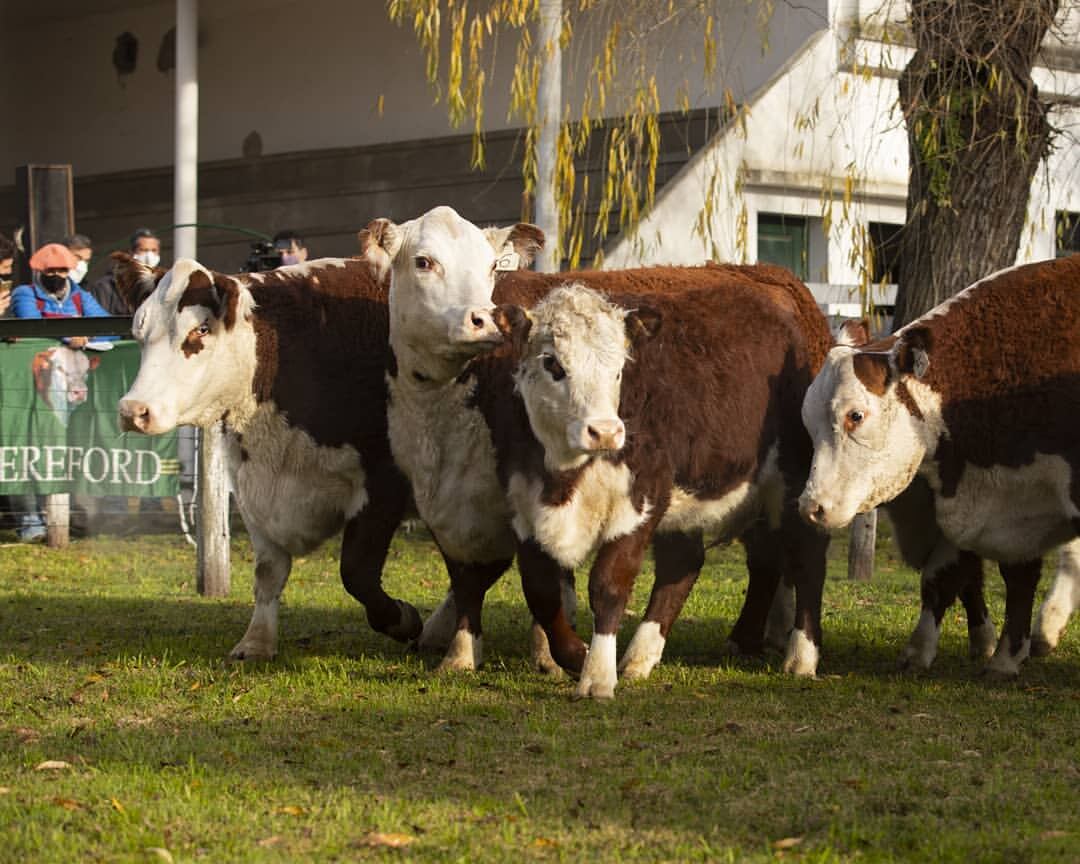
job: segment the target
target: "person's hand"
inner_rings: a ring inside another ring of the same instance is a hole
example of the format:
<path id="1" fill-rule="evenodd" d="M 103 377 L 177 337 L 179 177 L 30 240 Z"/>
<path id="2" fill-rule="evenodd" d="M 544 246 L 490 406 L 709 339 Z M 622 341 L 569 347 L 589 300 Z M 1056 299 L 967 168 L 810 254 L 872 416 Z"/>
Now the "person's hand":
<path id="1" fill-rule="evenodd" d="M 6 314 L 11 304 L 11 295 L 10 290 L 1 294 L 0 295 L 0 316 Z"/>
<path id="2" fill-rule="evenodd" d="M 84 348 L 89 341 L 89 337 L 70 337 L 68 343 L 70 348 Z"/>

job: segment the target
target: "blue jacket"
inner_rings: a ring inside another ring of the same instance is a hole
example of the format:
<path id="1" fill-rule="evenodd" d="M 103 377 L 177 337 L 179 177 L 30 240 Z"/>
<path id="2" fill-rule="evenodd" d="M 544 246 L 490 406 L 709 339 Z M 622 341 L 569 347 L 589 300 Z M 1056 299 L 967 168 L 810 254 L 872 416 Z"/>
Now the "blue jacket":
<path id="1" fill-rule="evenodd" d="M 51 294 L 35 284 L 24 284 L 15 288 L 12 293 L 11 315 L 16 318 L 76 317 L 109 317 L 109 314 L 90 293 L 79 288 L 76 283 L 69 279 L 69 293 L 62 304 Z M 92 337 L 98 341 L 112 340 L 117 337 Z M 82 310 L 81 316 L 74 299 L 78 295 Z"/>

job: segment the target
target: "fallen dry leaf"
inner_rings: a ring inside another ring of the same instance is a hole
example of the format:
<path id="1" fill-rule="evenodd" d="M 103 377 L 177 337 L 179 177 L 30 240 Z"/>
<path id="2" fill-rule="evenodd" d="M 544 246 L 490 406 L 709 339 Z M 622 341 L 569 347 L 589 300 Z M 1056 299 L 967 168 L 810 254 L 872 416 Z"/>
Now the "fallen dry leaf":
<path id="1" fill-rule="evenodd" d="M 533 840 L 531 845 L 534 847 L 555 847 L 559 845 L 556 840 L 544 837 L 538 837 Z"/>
<path id="2" fill-rule="evenodd" d="M 81 810 L 83 807 L 81 803 L 73 799 L 61 797 L 55 797 L 51 799 L 53 803 L 64 808 L 65 809 L 71 811 Z"/>
<path id="3" fill-rule="evenodd" d="M 1040 839 L 1056 839 L 1070 836 L 1070 832 L 1059 830 L 1049 830 L 1041 833 L 1040 835 Z"/>
<path id="4" fill-rule="evenodd" d="M 274 812 L 279 814 L 295 816 L 302 816 L 307 814 L 307 809 L 301 806 L 291 805 L 288 805 L 276 808 Z"/>
<path id="5" fill-rule="evenodd" d="M 125 813 L 126 811 L 122 804 L 113 796 L 110 800 L 111 805 L 117 812 L 121 813 Z"/>
<path id="6" fill-rule="evenodd" d="M 0 795 L 5 795 L 10 794 L 11 790 L 10 787 L 4 786 L 0 786 Z"/>
<path id="7" fill-rule="evenodd" d="M 171 864 L 174 860 L 170 852 L 166 849 L 159 847 L 146 847 L 144 850 L 147 854 L 155 856 Z"/>
<path id="8" fill-rule="evenodd" d="M 279 835 L 272 835 L 261 840 L 257 844 L 258 846 L 264 848 L 268 848 L 276 845 L 282 842 L 283 838 Z"/>
<path id="9" fill-rule="evenodd" d="M 33 743 L 40 738 L 40 733 L 35 729 L 28 727 L 17 727 L 13 730 L 16 737 L 19 739 L 20 743 L 27 744 Z"/>
<path id="10" fill-rule="evenodd" d="M 407 834 L 395 833 L 371 832 L 353 843 L 354 846 L 367 847 L 405 848 L 415 842 L 415 838 Z"/>
<path id="11" fill-rule="evenodd" d="M 62 770 L 72 768 L 71 764 L 65 761 L 59 760 L 47 760 L 38 764 L 35 768 L 36 771 L 55 770 Z"/>
<path id="12" fill-rule="evenodd" d="M 777 840 L 772 843 L 772 848 L 779 851 L 793 848 L 799 845 L 803 842 L 803 837 L 788 837 Z"/>

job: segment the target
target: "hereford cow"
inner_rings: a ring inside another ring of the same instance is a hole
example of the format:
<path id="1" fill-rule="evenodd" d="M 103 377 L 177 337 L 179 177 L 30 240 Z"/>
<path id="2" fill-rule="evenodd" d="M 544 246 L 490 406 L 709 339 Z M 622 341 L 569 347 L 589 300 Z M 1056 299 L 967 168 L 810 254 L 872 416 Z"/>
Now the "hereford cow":
<path id="1" fill-rule="evenodd" d="M 135 315 L 132 330 L 143 351 L 138 376 L 119 404 L 121 428 L 156 435 L 183 423 L 204 426 L 224 422 L 232 484 L 255 551 L 255 609 L 246 633 L 230 653 L 234 659 L 264 659 L 276 653 L 279 599 L 295 556 L 307 553 L 342 529 L 341 578 L 347 590 L 364 605 L 372 628 L 401 641 L 414 639 L 421 631 L 421 618 L 411 605 L 387 596 L 381 585 L 381 570 L 391 538 L 409 504 L 408 486 L 392 462 L 386 437 L 387 289 L 361 260 L 326 259 L 267 272 L 225 277 L 184 258 L 160 279 L 136 261 L 119 262 L 119 268 L 142 268 L 117 275 L 133 296 L 147 296 Z"/>
<path id="2" fill-rule="evenodd" d="M 517 478 L 543 478 L 544 457 L 513 390 L 511 351 L 495 349 L 504 338 L 491 312 L 492 293 L 505 304 L 523 296 L 526 306 L 535 300 L 524 274 L 494 282 L 493 274 L 499 249 L 491 247 L 480 231 L 448 208 L 438 208 L 400 227 L 381 219 L 368 232 L 365 254 L 384 257 L 393 274 L 391 293 L 391 343 L 394 356 L 390 379 L 389 430 L 395 458 L 412 481 L 418 508 L 445 552 L 461 557 L 475 573 L 487 563 L 491 579 L 508 564 L 516 544 L 530 607 L 545 623 L 557 661 L 576 672 L 586 663 L 584 644 L 573 634 L 560 603 L 558 586 L 575 556 L 547 554 L 535 537 L 522 532 L 521 514 L 511 508 Z M 735 283 L 739 298 L 767 306 L 788 326 L 798 345 L 791 350 L 790 362 L 809 364 L 810 340 L 822 360 L 831 340 L 826 325 L 804 286 L 777 281 L 778 268 L 713 268 L 669 268 L 574 275 L 631 293 L 678 294 Z M 825 542 L 802 527 L 789 505 L 785 526 L 813 546 L 811 554 L 793 554 L 793 542 L 784 549 L 773 534 L 778 527 L 734 518 L 724 525 L 734 537 L 742 531 L 759 537 L 747 559 L 763 576 L 751 579 L 745 610 L 755 623 L 746 630 L 759 636 L 783 563 L 800 573 L 800 626 L 791 639 L 786 669 L 812 674 L 817 661 L 817 625 Z M 652 669 L 663 648 L 665 625 L 677 612 L 703 561 L 701 531 L 707 520 L 691 518 L 656 537 L 657 581 L 649 606 L 659 617 L 644 623 L 630 644 L 627 672 Z M 461 618 L 455 644 L 468 664 L 479 654 L 478 619 L 482 589 L 473 589 L 467 602 L 460 577 L 454 588 Z M 580 688 L 583 695 L 610 696 L 614 685 L 614 657 L 607 642 L 600 654 L 610 655 L 612 674 L 601 679 L 587 674 Z M 819 330 L 811 341 L 800 329 L 802 309 L 811 309 Z M 770 457 L 768 447 L 755 457 L 770 464 L 794 458 L 786 444 Z M 606 528 L 618 534 L 623 507 L 612 514 Z M 795 389 L 795 431 L 805 439 L 796 417 L 802 390 Z M 800 373 L 793 367 L 783 386 L 789 387 Z M 810 366 L 803 367 L 803 389 L 810 379 Z M 587 497 L 595 484 L 588 482 L 578 497 Z M 809 465 L 809 440 L 804 440 L 804 463 Z M 749 331 L 732 344 L 746 347 Z M 566 277 L 545 276 L 548 287 Z M 770 431 L 778 425 L 774 411 L 769 417 Z M 610 470 L 622 478 L 623 466 Z M 579 495 L 571 485 L 561 491 Z M 573 553 L 589 551 L 579 543 Z M 748 502 L 740 513 L 754 510 Z M 692 500 L 693 490 L 681 490 Z"/>
<path id="3" fill-rule="evenodd" d="M 941 533 L 956 547 L 997 561 L 1006 583 L 1006 616 L 1001 639 L 987 669 L 996 674 L 1015 675 L 1030 651 L 1031 608 L 1044 552 L 1080 534 L 1080 445 L 1074 430 L 1080 395 L 1080 259 L 1075 257 L 1007 269 L 980 281 L 886 339 L 859 349 L 835 348 L 805 397 L 803 417 L 815 444 L 814 463 L 800 503 L 805 517 L 825 530 L 840 527 L 860 513 L 896 497 L 919 475 L 928 483 Z"/>
<path id="4" fill-rule="evenodd" d="M 63 425 L 67 426 L 72 411 L 87 400 L 89 394 L 88 375 L 100 364 L 100 358 L 87 355 L 86 351 L 74 349 L 61 345 L 36 353 L 31 364 L 35 390 L 44 403 L 50 408 Z"/>

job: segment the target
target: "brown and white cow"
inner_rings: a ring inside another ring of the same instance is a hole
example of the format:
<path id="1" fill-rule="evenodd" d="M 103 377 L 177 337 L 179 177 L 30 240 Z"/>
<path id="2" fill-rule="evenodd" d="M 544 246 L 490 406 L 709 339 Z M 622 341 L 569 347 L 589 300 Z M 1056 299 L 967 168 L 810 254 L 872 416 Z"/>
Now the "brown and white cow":
<path id="1" fill-rule="evenodd" d="M 532 470 L 544 471 L 543 452 L 532 433 L 520 402 L 513 401 L 513 361 L 508 350 L 496 349 L 502 334 L 491 312 L 492 294 L 504 303 L 514 301 L 512 282 L 528 306 L 537 298 L 527 290 L 525 274 L 494 280 L 498 247 L 492 248 L 481 231 L 448 208 L 438 208 L 406 224 L 372 223 L 366 253 L 384 255 L 393 274 L 391 293 L 391 342 L 395 358 L 390 384 L 389 429 L 395 457 L 412 481 L 419 510 L 443 548 L 452 550 L 469 562 L 507 562 L 516 542 L 530 609 L 543 613 L 556 660 L 575 672 L 585 663 L 585 647 L 571 631 L 560 604 L 560 579 L 570 567 L 546 553 L 532 536 L 516 537 L 517 515 L 500 491 L 514 482 L 511 468 L 524 458 Z M 671 533 L 657 536 L 657 582 L 650 608 L 668 605 L 676 615 L 702 563 L 701 526 L 692 520 Z M 646 270 L 574 275 L 628 291 L 675 293 L 740 280 L 747 296 L 755 295 L 750 274 L 732 275 L 733 268 L 659 268 Z M 760 594 L 764 601 L 752 603 L 758 641 L 780 572 L 780 550 L 776 543 L 760 543 L 760 569 L 770 577 L 750 581 L 750 592 Z M 627 671 L 653 668 L 667 634 L 656 621 L 647 621 L 632 641 Z M 757 295 L 771 297 L 797 331 L 798 304 L 787 286 L 756 279 Z M 786 664 L 794 671 L 814 671 L 817 635 L 800 630 Z M 458 649 L 471 661 L 480 651 L 474 623 L 461 622 Z M 831 337 L 808 292 L 805 297 L 820 323 L 819 348 L 822 359 Z M 802 617 L 817 619 L 813 600 L 804 591 Z M 585 694 L 610 696 L 610 687 L 588 684 Z M 822 543 L 789 517 L 788 523 L 814 544 Z M 517 415 L 504 420 L 499 413 L 516 404 Z M 754 520 L 728 526 L 735 536 Z M 566 277 L 546 277 L 546 288 Z M 804 457 L 808 466 L 810 450 L 806 439 Z M 823 544 L 818 560 L 823 575 Z M 803 386 L 811 379 L 807 369 Z"/>
<path id="2" fill-rule="evenodd" d="M 815 444 L 814 463 L 800 503 L 804 516 L 826 530 L 847 524 L 855 515 L 897 497 L 919 475 L 930 485 L 937 523 L 946 539 L 956 547 L 997 561 L 1006 583 L 1006 619 L 998 647 L 987 668 L 991 672 L 1013 676 L 1030 651 L 1031 610 L 1043 554 L 1080 534 L 1080 440 L 1074 430 L 1080 397 L 1080 256 L 1007 269 L 981 280 L 885 340 L 857 349 L 835 348 L 805 397 L 803 417 Z"/>
<path id="3" fill-rule="evenodd" d="M 255 609 L 246 633 L 230 654 L 235 659 L 267 659 L 277 652 L 278 604 L 295 555 L 306 554 L 342 529 L 341 578 L 348 592 L 364 605 L 372 628 L 401 641 L 414 639 L 421 631 L 421 618 L 411 605 L 387 596 L 381 585 L 382 566 L 393 534 L 409 504 L 408 485 L 392 461 L 386 436 L 387 290 L 363 260 L 326 259 L 267 272 L 225 276 L 185 258 L 162 277 L 132 260 L 119 262 L 118 281 L 129 287 L 133 296 L 145 297 L 134 317 L 132 330 L 142 349 L 139 374 L 119 405 L 122 428 L 155 435 L 183 424 L 206 426 L 224 422 L 232 485 L 255 551 Z"/>
<path id="4" fill-rule="evenodd" d="M 611 697 L 616 683 L 615 638 L 630 590 L 651 538 L 693 531 L 734 537 L 756 523 L 768 526 L 772 548 L 792 577 L 796 590 L 796 615 L 784 669 L 801 674 L 815 674 L 821 639 L 820 608 L 828 537 L 812 535 L 800 522 L 795 504 L 810 465 L 810 442 L 797 421 L 801 400 L 815 367 L 814 353 L 796 316 L 761 288 L 728 279 L 703 290 L 675 296 L 627 294 L 609 298 L 578 283 L 556 290 L 526 316 L 518 310 L 496 310 L 515 342 L 515 382 L 543 461 L 519 457 L 508 467 L 508 491 L 515 510 L 515 529 L 523 542 L 533 542 L 563 566 L 574 566 L 596 551 L 589 584 L 595 631 L 579 684 L 579 696 Z"/>

